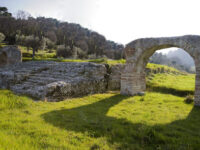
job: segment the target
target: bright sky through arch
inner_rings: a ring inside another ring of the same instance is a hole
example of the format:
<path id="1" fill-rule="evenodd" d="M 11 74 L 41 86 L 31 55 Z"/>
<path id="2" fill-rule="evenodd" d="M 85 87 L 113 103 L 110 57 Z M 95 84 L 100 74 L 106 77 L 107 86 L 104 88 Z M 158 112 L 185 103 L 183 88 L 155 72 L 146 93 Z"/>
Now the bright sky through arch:
<path id="1" fill-rule="evenodd" d="M 199 20 L 200 10 L 199 8 L 200 4 L 200 0 L 55 0 L 0 0 L 0 6 L 5 6 L 13 13 L 19 10 L 24 10 L 30 13 L 34 16 L 43 16 L 56 18 L 60 20 L 77 23 L 81 24 L 82 26 L 98 32 L 104 35 L 107 39 L 112 40 L 119 43 L 125 44 L 137 38 L 150 37 L 175 36 L 183 35 L 188 34 L 200 34 L 200 18 Z"/>

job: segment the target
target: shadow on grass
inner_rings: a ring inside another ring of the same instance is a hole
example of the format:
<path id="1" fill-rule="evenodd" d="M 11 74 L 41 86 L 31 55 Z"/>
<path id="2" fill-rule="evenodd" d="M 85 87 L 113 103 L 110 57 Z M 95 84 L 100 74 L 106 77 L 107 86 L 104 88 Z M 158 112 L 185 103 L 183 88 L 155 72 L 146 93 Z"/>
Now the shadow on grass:
<path id="1" fill-rule="evenodd" d="M 192 90 L 180 90 L 172 88 L 170 88 L 162 86 L 148 85 L 147 84 L 147 89 L 148 91 L 152 91 L 165 94 L 171 94 L 177 96 L 184 97 L 188 95 L 194 95 L 194 91 Z"/>
<path id="2" fill-rule="evenodd" d="M 194 107 L 186 119 L 182 120 L 175 121 L 169 124 L 163 125 L 148 126 L 143 123 L 137 123 L 135 124 L 125 119 L 119 119 L 114 117 L 110 117 L 106 115 L 109 110 L 112 106 L 117 105 L 120 101 L 125 100 L 129 97 L 116 94 L 115 96 L 110 97 L 91 104 L 78 107 L 70 109 L 65 109 L 52 111 L 42 115 L 45 121 L 55 126 L 68 131 L 72 131 L 82 133 L 86 133 L 91 137 L 97 138 L 100 137 L 106 137 L 107 141 L 111 144 L 116 144 L 119 146 L 115 149 L 164 149 L 198 149 L 200 145 L 200 119 L 199 115 L 200 113 L 200 109 Z M 91 149 L 99 148 L 101 146 L 95 145 Z"/>

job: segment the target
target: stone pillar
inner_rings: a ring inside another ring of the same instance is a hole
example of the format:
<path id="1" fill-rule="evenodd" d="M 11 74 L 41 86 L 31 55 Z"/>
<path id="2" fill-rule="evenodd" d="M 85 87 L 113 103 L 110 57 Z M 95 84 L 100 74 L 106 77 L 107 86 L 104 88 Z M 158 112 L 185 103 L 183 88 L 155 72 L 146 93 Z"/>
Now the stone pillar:
<path id="1" fill-rule="evenodd" d="M 194 102 L 195 107 L 196 106 L 200 106 L 200 66 L 197 67 L 196 65 L 196 74 L 195 83 L 195 87 Z"/>
<path id="2" fill-rule="evenodd" d="M 144 92 L 146 90 L 145 73 L 138 73 L 134 72 L 132 73 L 123 73 L 121 77 L 121 94 L 126 95 L 135 95 L 141 92 Z"/>

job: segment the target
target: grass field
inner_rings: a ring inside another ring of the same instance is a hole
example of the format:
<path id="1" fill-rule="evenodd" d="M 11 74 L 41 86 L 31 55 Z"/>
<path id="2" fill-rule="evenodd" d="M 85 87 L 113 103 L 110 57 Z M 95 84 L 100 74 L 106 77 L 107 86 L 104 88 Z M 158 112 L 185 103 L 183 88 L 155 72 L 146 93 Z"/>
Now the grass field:
<path id="1" fill-rule="evenodd" d="M 69 99 L 61 102 L 49 103 L 51 102 L 35 102 L 30 98 L 23 96 L 18 96 L 7 90 L 0 90 L 0 149 L 5 150 L 37 150 L 41 149 L 54 150 L 95 150 L 99 149 L 110 150 L 108 149 L 124 150 L 128 149 L 139 150 L 147 149 L 152 150 L 158 149 L 171 150 L 198 150 L 200 146 L 200 109 L 192 106 L 194 105 L 184 103 L 185 96 L 194 92 L 194 75 L 187 74 L 161 73 L 152 75 L 147 77 L 147 84 L 148 90 L 145 96 L 135 96 L 131 97 L 119 95 L 119 92 L 110 92 L 103 94 L 96 94 L 87 96 L 80 98 Z M 151 64 L 147 66 L 155 69 L 157 67 Z"/>

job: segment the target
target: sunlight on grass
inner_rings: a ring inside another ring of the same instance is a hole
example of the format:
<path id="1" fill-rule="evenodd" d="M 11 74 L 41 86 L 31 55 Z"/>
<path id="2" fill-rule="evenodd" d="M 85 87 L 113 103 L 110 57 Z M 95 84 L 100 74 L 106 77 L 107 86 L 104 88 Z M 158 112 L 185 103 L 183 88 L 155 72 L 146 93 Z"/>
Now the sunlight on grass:
<path id="1" fill-rule="evenodd" d="M 23 61 L 49 61 L 64 62 L 91 62 L 96 63 L 107 64 L 111 65 L 120 64 L 125 64 L 125 60 L 124 59 L 116 60 L 106 59 L 102 58 L 98 59 L 72 59 L 56 58 L 47 58 L 49 57 L 45 58 L 43 57 L 41 58 L 37 56 L 33 59 L 30 57 L 23 57 Z"/>
<path id="2" fill-rule="evenodd" d="M 147 93 L 144 97 L 139 96 L 131 97 L 122 102 L 115 106 L 110 109 L 107 115 L 112 116 L 118 118 L 125 118 L 130 121 L 136 123 L 144 123 L 147 125 L 165 124 L 170 123 L 178 119 L 182 119 L 186 118 L 188 114 L 191 110 L 193 106 L 191 105 L 187 105 L 183 103 L 183 98 L 176 96 L 168 94 L 165 94 L 153 92 L 147 92 Z M 178 115 L 177 114 L 182 111 L 182 113 Z M 122 114 L 121 112 L 125 111 Z M 116 113 L 116 112 L 120 112 L 120 113 Z M 174 110 L 172 109 L 177 108 Z"/>
<path id="3" fill-rule="evenodd" d="M 64 101 L 54 103 L 48 102 L 35 102 L 30 98 L 22 96 L 18 96 L 7 90 L 0 90 L 0 138 L 0 148 L 4 149 L 27 150 L 25 149 L 34 150 L 43 149 L 52 150 L 56 149 L 85 150 L 106 149 L 104 150 L 121 149 L 184 149 L 198 149 L 200 141 L 200 116 L 200 109 L 192 106 L 194 104 L 186 104 L 184 101 L 186 94 L 194 92 L 194 75 L 186 74 L 161 73 L 147 76 L 147 82 L 148 90 L 144 96 L 132 96 L 132 97 L 120 95 L 119 92 L 110 92 L 103 94 L 96 94 L 78 98 L 68 99 Z"/>
<path id="4" fill-rule="evenodd" d="M 195 82 L 195 75 L 193 74 L 178 75 L 172 74 L 154 74 L 153 77 L 151 77 L 147 78 L 147 88 L 152 91 L 162 92 L 176 94 L 174 95 L 181 96 L 185 96 L 190 94 L 194 94 Z"/>

